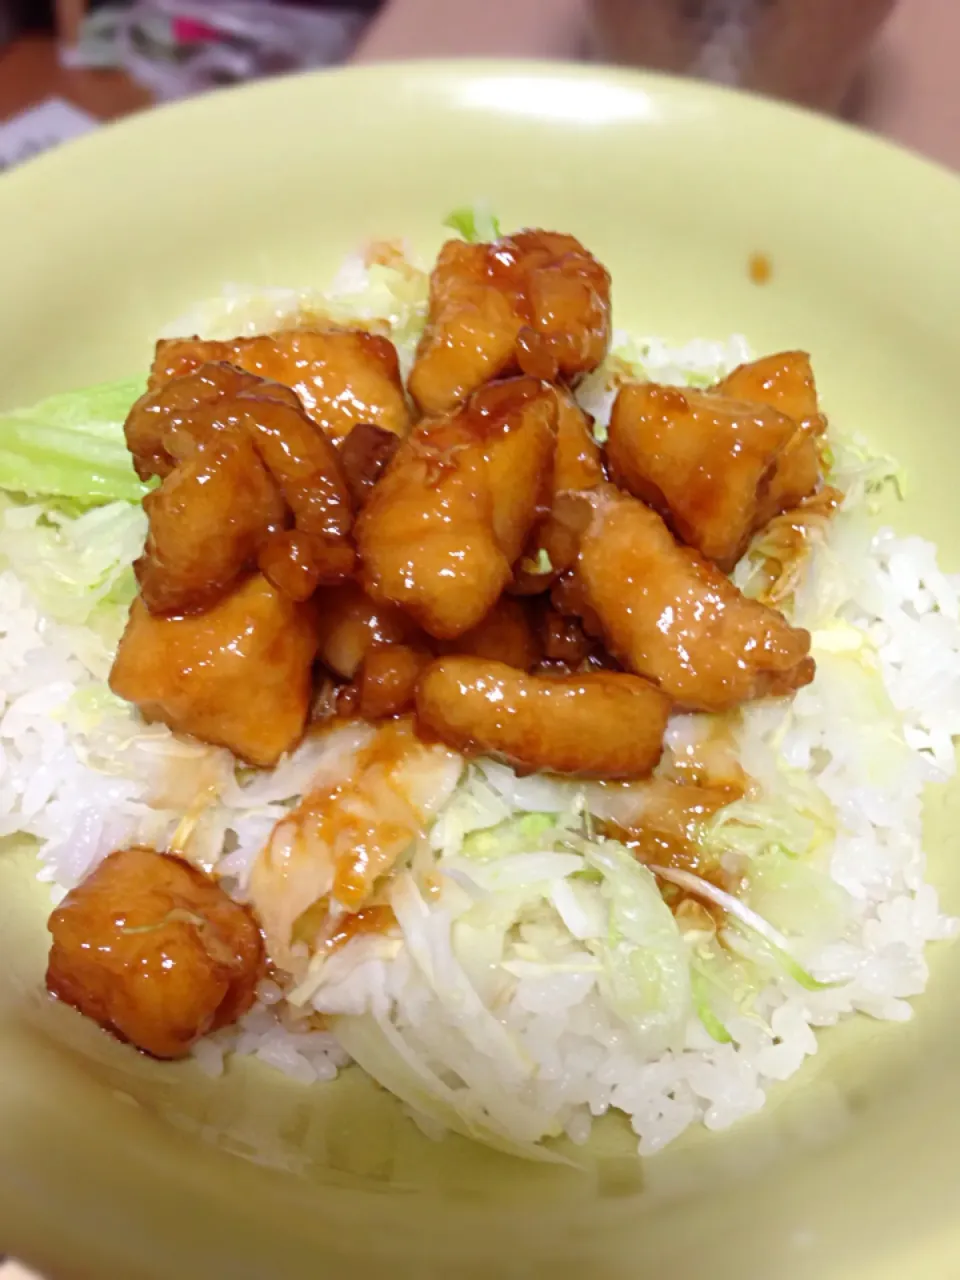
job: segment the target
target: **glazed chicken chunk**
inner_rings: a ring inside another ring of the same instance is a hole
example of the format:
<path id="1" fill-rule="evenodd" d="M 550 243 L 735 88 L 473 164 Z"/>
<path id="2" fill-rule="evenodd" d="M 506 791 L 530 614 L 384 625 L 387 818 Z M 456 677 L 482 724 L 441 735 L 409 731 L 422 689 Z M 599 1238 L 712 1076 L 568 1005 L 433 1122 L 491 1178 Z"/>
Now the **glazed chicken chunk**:
<path id="1" fill-rule="evenodd" d="M 488 613 L 509 580 L 541 505 L 544 479 L 548 478 L 555 437 L 556 398 L 552 389 L 529 377 L 490 385 L 473 395 L 467 405 L 450 417 L 422 422 L 401 446 L 360 515 L 355 529 L 363 587 L 376 602 L 398 605 L 434 638 L 452 639 L 471 629 Z"/>
<path id="2" fill-rule="evenodd" d="M 112 853 L 51 915 L 48 926 L 53 938 L 46 979 L 47 990 L 123 1040 L 158 1058 L 183 1058 L 199 1038 L 236 1020 L 251 1007 L 264 966 L 264 949 L 257 924 L 247 908 L 231 900 L 211 878 L 182 859 L 145 848 L 131 848 Z"/>
<path id="3" fill-rule="evenodd" d="M 775 516 L 798 504 L 812 493 L 820 481 L 820 455 L 818 439 L 826 430 L 826 420 L 819 410 L 817 391 L 809 356 L 803 351 L 786 351 L 739 366 L 713 389 L 717 392 L 747 403 L 768 406 L 789 417 L 798 424 L 799 429 L 780 454 L 766 494 L 761 498 L 758 513 L 758 527 L 762 527 Z"/>
<path id="4" fill-rule="evenodd" d="M 492 660 L 525 671 L 530 670 L 537 665 L 542 655 L 542 647 L 535 623 L 532 608 L 526 603 L 504 595 L 478 625 L 449 645 L 450 651 Z"/>
<path id="5" fill-rule="evenodd" d="M 357 710 L 361 718 L 373 721 L 398 714 L 413 705 L 420 674 L 435 656 L 433 650 L 479 656 L 525 671 L 534 667 L 541 658 L 542 648 L 530 607 L 504 595 L 480 623 L 453 642 L 433 642 L 422 633 L 417 637 L 410 622 L 406 620 L 407 643 L 386 642 L 381 638 L 367 645 L 357 681 Z M 377 619 L 378 626 L 383 628 L 383 619 Z"/>
<path id="6" fill-rule="evenodd" d="M 278 486 L 291 512 L 297 530 L 320 537 L 337 538 L 349 533 L 352 523 L 352 505 L 337 452 L 326 437 L 305 414 L 295 393 L 284 386 L 264 382 L 240 393 L 230 407 L 230 412 L 254 443 L 265 466 Z"/>
<path id="7" fill-rule="evenodd" d="M 551 482 L 551 499 L 549 509 L 535 527 L 518 565 L 510 591 L 519 595 L 533 595 L 547 590 L 558 575 L 569 569 L 575 561 L 578 550 L 578 538 L 565 519 L 563 495 L 592 488 L 605 480 L 601 451 L 593 436 L 590 421 L 569 392 L 557 389 L 558 408 L 556 441 Z"/>
<path id="8" fill-rule="evenodd" d="M 608 273 L 574 237 L 540 230 L 526 230 L 490 243 L 467 243 L 454 239 L 443 246 L 431 276 L 428 321 L 408 383 L 411 395 L 425 414 L 448 413 L 487 381 L 520 372 L 549 381 L 571 381 L 600 365 L 609 344 L 610 280 Z"/>
<path id="9" fill-rule="evenodd" d="M 418 722 L 444 742 L 458 750 L 497 756 L 524 771 L 546 770 L 586 777 L 617 778 L 639 777 L 649 774 L 659 761 L 671 700 L 646 680 L 622 673 L 604 672 L 565 676 L 537 676 L 488 659 L 464 656 L 441 659 L 430 665 L 421 676 L 417 693 Z"/>
<path id="10" fill-rule="evenodd" d="M 357 710 L 362 719 L 372 721 L 393 717 L 413 706 L 420 674 L 432 657 L 425 650 L 408 645 L 392 644 L 370 650 L 363 663 L 358 684 Z"/>
<path id="11" fill-rule="evenodd" d="M 395 434 L 373 424 L 361 423 L 354 428 L 341 444 L 339 450 L 340 462 L 350 495 L 357 511 L 365 504 L 382 473 L 391 460 L 400 444 L 400 438 Z"/>
<path id="12" fill-rule="evenodd" d="M 389 339 L 365 330 L 328 326 L 320 328 L 289 329 L 271 334 L 237 338 L 224 342 L 185 337 L 158 342 L 148 386 L 154 392 L 171 380 L 189 374 L 208 362 L 222 361 L 294 390 L 307 415 L 337 444 L 359 423 L 370 423 L 402 436 L 409 430 L 409 415 L 402 385 L 396 351 Z"/>
<path id="13" fill-rule="evenodd" d="M 397 714 L 412 705 L 418 673 L 431 655 L 427 650 L 428 638 L 410 618 L 394 605 L 375 604 L 356 583 L 350 582 L 329 591 L 321 591 L 315 600 L 319 658 L 334 675 L 351 682 L 333 691 L 336 714 L 355 710 L 362 718 L 373 721 Z"/>
<path id="14" fill-rule="evenodd" d="M 315 603 L 318 655 L 327 668 L 345 680 L 353 679 L 370 650 L 396 644 L 418 645 L 425 637 L 413 621 L 395 605 L 375 603 L 354 581 L 319 593 Z"/>
<path id="15" fill-rule="evenodd" d="M 579 491 L 592 488 L 605 480 L 601 450 L 592 433 L 590 420 L 570 393 L 558 390 L 557 437 L 552 480 L 553 496 L 569 491 Z"/>
<path id="16" fill-rule="evenodd" d="M 145 548 L 134 567 L 145 607 L 155 614 L 180 614 L 210 607 L 227 592 L 255 561 L 258 549 L 274 530 L 284 527 L 285 507 L 280 493 L 261 462 L 252 441 L 240 430 L 231 429 L 215 433 L 169 473 L 159 488 L 146 495 L 142 504 L 149 520 Z"/>
<path id="17" fill-rule="evenodd" d="M 111 671 L 110 686 L 114 693 L 137 706 L 148 721 L 161 721 L 175 730 L 224 747 L 253 764 L 268 768 L 299 741 L 304 728 L 312 691 L 312 667 L 317 645 L 311 609 L 287 599 L 260 575 L 254 575 L 207 612 L 180 618 L 153 617 L 140 599 L 135 601 Z"/>
<path id="18" fill-rule="evenodd" d="M 746 403 L 770 406 L 799 423 L 810 422 L 815 428 L 815 434 L 821 434 L 827 425 L 819 410 L 817 390 L 809 356 L 806 352 L 793 350 L 777 353 L 738 366 L 713 388 L 718 393 Z"/>
<path id="19" fill-rule="evenodd" d="M 231 399 L 243 391 L 258 385 L 262 380 L 229 364 L 213 362 L 201 365 L 193 372 L 166 382 L 155 390 L 149 390 L 134 403 L 124 424 L 125 439 L 138 475 L 142 480 L 166 476 L 176 467 L 178 455 L 167 446 L 174 445 L 179 434 L 186 433 L 191 440 L 199 444 L 219 426 L 216 416 L 200 412 L 208 406 Z"/>
<path id="20" fill-rule="evenodd" d="M 318 586 L 339 584 L 347 580 L 354 570 L 356 557 L 352 542 L 344 538 L 332 538 L 289 529 L 272 532 L 259 549 L 257 560 L 259 571 L 279 590 L 293 601 L 305 601 L 313 595 Z"/>
<path id="21" fill-rule="evenodd" d="M 642 503 L 607 486 L 586 493 L 579 501 L 589 504 L 590 518 L 583 535 L 576 574 L 586 602 L 599 621 L 608 648 L 627 668 L 647 678 L 684 709 L 720 712 L 757 698 L 787 694 L 812 681 L 815 669 L 808 632 L 791 627 L 777 611 L 744 597 L 718 569 L 691 550 L 678 545 L 659 516 Z"/>
<path id="22" fill-rule="evenodd" d="M 766 519 L 771 488 L 781 463 L 805 447 L 806 438 L 800 424 L 771 406 L 734 400 L 727 396 L 650 383 L 627 384 L 620 390 L 612 411 L 606 448 L 612 479 L 655 509 L 682 540 L 728 572 L 744 552 L 753 533 Z M 819 478 L 817 468 L 803 479 L 811 491 Z M 786 486 L 781 486 L 778 503 L 797 479 L 792 470 Z"/>
<path id="23" fill-rule="evenodd" d="M 144 602 L 153 613 L 181 613 L 209 607 L 257 562 L 273 583 L 296 599 L 306 598 L 320 582 L 340 581 L 353 569 L 354 553 L 346 538 L 352 523 L 352 504 L 335 448 L 303 411 L 294 391 L 222 364 L 208 365 L 141 398 L 128 416 L 127 438 L 137 455 L 141 474 L 162 474 L 162 485 L 143 500 L 150 526 L 145 551 L 135 567 Z M 292 522 L 295 536 L 286 529 Z"/>

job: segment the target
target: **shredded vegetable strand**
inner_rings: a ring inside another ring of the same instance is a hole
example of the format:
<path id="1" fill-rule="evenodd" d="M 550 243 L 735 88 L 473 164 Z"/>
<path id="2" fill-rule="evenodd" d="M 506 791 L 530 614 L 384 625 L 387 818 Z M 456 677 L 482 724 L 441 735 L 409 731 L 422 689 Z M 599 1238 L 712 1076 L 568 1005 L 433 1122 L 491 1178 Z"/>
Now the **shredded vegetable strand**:
<path id="1" fill-rule="evenodd" d="M 837 984 L 824 983 L 810 975 L 792 955 L 788 939 L 740 899 L 692 873 L 680 869 L 651 865 L 650 870 L 659 877 L 719 907 L 738 922 L 745 929 L 761 937 L 770 947 L 790 977 L 809 990 L 821 990 Z"/>

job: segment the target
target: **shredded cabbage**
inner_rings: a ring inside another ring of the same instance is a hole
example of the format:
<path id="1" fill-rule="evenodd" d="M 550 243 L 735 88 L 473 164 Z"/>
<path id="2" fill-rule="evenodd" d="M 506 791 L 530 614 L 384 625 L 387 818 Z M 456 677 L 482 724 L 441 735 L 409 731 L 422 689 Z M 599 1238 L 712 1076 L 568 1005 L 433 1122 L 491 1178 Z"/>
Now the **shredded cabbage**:
<path id="1" fill-rule="evenodd" d="M 823 934 L 842 935 L 851 907 L 845 891 L 830 878 L 826 865 L 837 827 L 833 807 L 808 774 L 775 758 L 762 784 L 720 812 L 702 832 L 703 849 L 720 865 L 735 866 L 744 887 L 740 897 L 677 867 L 646 867 L 620 842 L 594 836 L 591 813 L 611 804 L 601 788 L 543 775 L 524 778 L 486 759 L 470 766 L 429 834 L 433 871 L 428 884 L 443 887 L 434 903 L 417 883 L 425 868 L 405 872 L 389 890 L 415 977 L 404 978 L 383 1006 L 369 1005 L 358 1028 L 346 1014 L 338 1024 L 344 1045 L 374 1078 L 433 1120 L 517 1154 L 539 1154 L 564 1120 L 537 1101 L 537 1062 L 526 1049 L 521 1010 L 542 1007 L 552 1016 L 585 1000 L 596 1002 L 625 1029 L 644 1056 L 683 1047 L 693 1017 L 718 1044 L 730 1044 L 745 1019 L 766 1025 L 753 1004 L 770 981 L 787 979 L 812 992 L 826 988 L 795 955 L 794 936 L 808 949 Z M 771 704 L 747 715 L 740 746 L 770 745 L 789 731 L 789 709 Z M 716 916 L 668 907 L 658 880 L 722 910 Z M 642 815 L 643 789 L 624 801 Z M 315 1007 L 324 1009 L 322 975 Z"/>
<path id="2" fill-rule="evenodd" d="M 704 835 L 704 849 L 717 860 L 730 852 L 751 860 L 773 848 L 786 851 L 793 857 L 812 855 L 830 846 L 836 833 L 836 821 L 832 807 L 807 774 L 800 770 L 780 766 L 777 777 L 778 787 L 755 799 L 748 798 L 723 807 L 707 824 Z"/>
<path id="3" fill-rule="evenodd" d="M 349 277 L 340 281 L 334 294 L 332 304 L 328 303 L 326 309 L 333 318 L 343 321 L 386 321 L 403 357 L 405 346 L 416 342 L 422 332 L 428 308 L 429 274 L 403 258 L 393 264 L 375 262 L 366 267 L 360 265 Z"/>
<path id="4" fill-rule="evenodd" d="M 64 514 L 54 502 L 23 504 L 6 499 L 0 506 L 0 562 L 14 566 L 19 577 L 27 584 L 40 607 L 57 621 L 91 626 L 123 618 L 136 591 L 132 563 L 142 550 L 147 520 L 141 508 L 122 501 L 96 507 L 72 518 Z"/>
<path id="5" fill-rule="evenodd" d="M 762 940 L 785 973 L 804 988 L 813 991 L 825 989 L 833 984 L 821 982 L 807 972 L 791 953 L 789 941 L 767 921 L 742 900 L 696 875 L 676 868 L 653 866 L 652 870 L 658 876 L 719 907 L 731 917 L 745 934 Z"/>
<path id="6" fill-rule="evenodd" d="M 394 879 L 388 895 L 400 927 L 411 972 L 405 980 L 408 993 L 390 1013 L 372 1004 L 359 1021 L 347 1014 L 337 1024 L 341 1041 L 372 1076 L 419 1111 L 460 1132 L 529 1156 L 543 1140 L 560 1133 L 556 1116 L 527 1087 L 538 1071 L 521 1035 L 500 1011 L 521 988 L 534 1000 L 541 983 L 571 1004 L 595 992 L 651 1055 L 680 1041 L 693 1006 L 686 943 L 650 872 L 616 841 L 590 839 L 582 814 L 575 807 L 559 814 L 536 812 L 498 820 L 501 806 L 478 770 L 472 770 L 438 822 L 432 837 L 443 887 L 439 901 L 429 905 L 411 870 Z M 323 1008 L 323 973 L 316 1007 Z"/>
<path id="7" fill-rule="evenodd" d="M 804 936 L 808 941 L 842 936 L 853 917 L 853 903 L 848 893 L 823 869 L 789 853 L 780 846 L 772 845 L 751 861 L 747 874 L 747 899 L 754 910 L 783 933 Z"/>
<path id="8" fill-rule="evenodd" d="M 693 999 L 697 1014 L 702 1024 L 712 1039 L 721 1044 L 732 1043 L 732 1037 L 713 1009 L 711 999 L 710 982 L 703 965 L 691 961 L 691 983 Z"/>
<path id="9" fill-rule="evenodd" d="M 480 862 L 453 859 L 440 868 L 446 873 L 455 870 L 487 894 L 516 888 L 520 889 L 556 881 L 583 870 L 583 860 L 578 854 L 543 851 L 520 852 L 516 850 L 513 855 Z"/>
<path id="10" fill-rule="evenodd" d="M 572 1161 L 537 1141 L 518 1141 L 479 1108 L 467 1106 L 463 1090 L 456 1090 L 442 1080 L 408 1045 L 388 1019 L 368 1014 L 335 1018 L 333 1025 L 337 1038 L 344 1049 L 365 1072 L 417 1114 L 453 1131 L 504 1153 L 539 1162 L 568 1164 Z"/>
<path id="11" fill-rule="evenodd" d="M 825 451 L 826 481 L 842 490 L 845 495 L 845 508 L 852 508 L 864 503 L 868 511 L 874 513 L 879 509 L 881 496 L 885 490 L 892 488 L 901 501 L 907 493 L 906 472 L 893 457 L 875 451 L 861 435 L 847 436 L 832 433 L 830 451 Z"/>
<path id="12" fill-rule="evenodd" d="M 497 1060 L 499 1066 L 516 1084 L 532 1074 L 532 1063 L 501 1022 L 488 1011 L 457 960 L 449 943 L 449 933 L 444 921 L 431 912 L 408 872 L 396 877 L 391 886 L 389 901 L 403 933 L 409 954 L 422 973 L 453 1025 L 457 1027 L 474 1050 Z"/>
<path id="13" fill-rule="evenodd" d="M 463 857 L 475 859 L 500 859 L 513 855 L 521 855 L 534 847 L 550 848 L 565 834 L 557 825 L 557 815 L 542 813 L 530 813 L 504 822 L 495 827 L 471 832 L 464 837 L 462 851 Z"/>
<path id="14" fill-rule="evenodd" d="M 597 891 L 610 909 L 606 936 L 590 940 L 587 945 L 602 962 L 605 970 L 599 986 L 608 1004 L 645 1043 L 667 1046 L 682 1030 L 691 1002 L 689 967 L 685 945 L 674 917 L 663 900 L 653 875 L 623 846 L 613 841 L 584 842 L 586 864 L 604 877 Z"/>
<path id="15" fill-rule="evenodd" d="M 68 498 L 85 505 L 122 500 L 135 503 L 149 488 L 136 477 L 121 427 L 128 411 L 143 388 L 142 380 L 126 380 L 50 397 L 31 407 L 0 415 L 0 489 L 33 497 Z"/>
<path id="16" fill-rule="evenodd" d="M 694 941 L 690 949 L 691 978 L 694 1000 L 698 1016 L 712 1038 L 719 1039 L 715 1033 L 720 1025 L 726 1030 L 726 1021 L 735 1016 L 763 1024 L 764 1020 L 754 1012 L 754 1003 L 767 981 L 767 970 L 753 963 L 715 936 L 705 942 Z"/>

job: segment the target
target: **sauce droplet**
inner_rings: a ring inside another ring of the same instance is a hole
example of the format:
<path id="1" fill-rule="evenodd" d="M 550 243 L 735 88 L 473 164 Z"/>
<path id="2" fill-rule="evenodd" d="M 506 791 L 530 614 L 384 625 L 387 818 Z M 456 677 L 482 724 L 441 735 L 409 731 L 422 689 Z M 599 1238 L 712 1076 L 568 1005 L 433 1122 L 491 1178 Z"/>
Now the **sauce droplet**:
<path id="1" fill-rule="evenodd" d="M 751 281 L 758 286 L 766 285 L 772 277 L 772 264 L 770 258 L 764 253 L 757 252 L 750 255 L 748 262 L 748 273 Z"/>

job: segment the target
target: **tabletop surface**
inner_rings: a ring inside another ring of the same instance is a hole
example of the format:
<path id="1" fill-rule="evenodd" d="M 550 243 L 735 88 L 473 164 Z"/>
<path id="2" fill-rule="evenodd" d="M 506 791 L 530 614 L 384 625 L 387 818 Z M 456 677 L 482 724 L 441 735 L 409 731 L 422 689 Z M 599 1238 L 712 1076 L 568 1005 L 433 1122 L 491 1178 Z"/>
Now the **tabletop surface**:
<path id="1" fill-rule="evenodd" d="M 56 47 L 51 39 L 39 36 L 16 39 L 0 53 L 0 121 L 49 97 L 61 97 L 100 119 L 107 120 L 124 115 L 150 104 L 150 93 L 119 72 L 96 72 L 66 69 L 59 65 Z"/>

